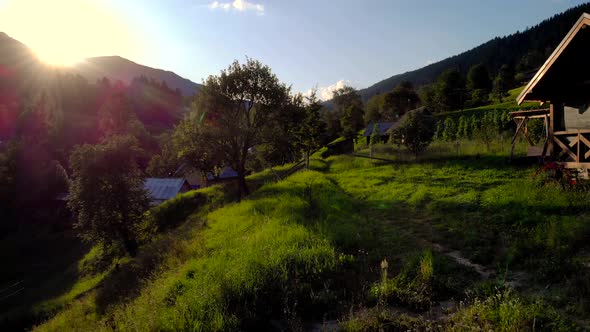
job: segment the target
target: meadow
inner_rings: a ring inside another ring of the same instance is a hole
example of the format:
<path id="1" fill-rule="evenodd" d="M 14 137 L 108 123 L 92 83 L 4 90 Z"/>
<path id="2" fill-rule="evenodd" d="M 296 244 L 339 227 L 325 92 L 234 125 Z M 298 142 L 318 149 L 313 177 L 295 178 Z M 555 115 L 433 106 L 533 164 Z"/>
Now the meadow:
<path id="1" fill-rule="evenodd" d="M 558 182 L 546 181 L 535 163 L 508 163 L 506 150 L 500 143 L 487 154 L 477 142 L 463 141 L 458 153 L 453 142 L 435 142 L 424 155 L 415 160 L 400 148 L 386 144 L 374 147 L 375 154 L 391 162 L 344 155 L 322 158 L 317 153 L 309 168 L 279 180 L 291 165 L 252 175 L 249 180 L 258 188 L 249 198 L 236 203 L 231 188 L 213 187 L 183 194 L 152 212 L 164 229 L 133 258 L 109 258 L 95 246 L 71 266 L 76 279 L 66 291 L 37 303 L 33 309 L 49 319 L 34 328 L 39 331 L 88 330 L 154 331 L 271 330 L 335 330 L 358 331 L 398 330 L 498 330 L 502 331 L 583 329 L 588 327 L 590 284 L 588 237 L 590 233 L 588 201 L 590 194 L 582 190 L 564 189 Z M 517 151 L 524 154 L 525 146 L 521 143 Z M 360 144 L 356 153 L 367 153 Z"/>

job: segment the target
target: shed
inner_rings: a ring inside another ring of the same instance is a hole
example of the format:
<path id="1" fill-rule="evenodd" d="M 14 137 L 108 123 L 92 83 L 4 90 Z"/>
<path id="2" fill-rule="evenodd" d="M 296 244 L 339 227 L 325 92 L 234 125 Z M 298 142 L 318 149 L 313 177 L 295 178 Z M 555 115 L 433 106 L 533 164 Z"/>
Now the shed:
<path id="1" fill-rule="evenodd" d="M 549 104 L 549 113 L 547 125 L 547 145 L 542 157 L 548 157 L 561 163 L 566 167 L 586 169 L 590 168 L 590 64 L 588 58 L 590 51 L 590 14 L 584 13 L 578 20 L 522 92 L 517 99 L 518 104 L 528 101 L 536 101 Z"/>
<path id="2" fill-rule="evenodd" d="M 187 181 L 183 178 L 147 178 L 144 183 L 144 187 L 149 193 L 151 197 L 152 201 L 152 205 L 158 205 L 169 199 L 173 198 L 178 194 L 190 190 L 190 186 Z"/>

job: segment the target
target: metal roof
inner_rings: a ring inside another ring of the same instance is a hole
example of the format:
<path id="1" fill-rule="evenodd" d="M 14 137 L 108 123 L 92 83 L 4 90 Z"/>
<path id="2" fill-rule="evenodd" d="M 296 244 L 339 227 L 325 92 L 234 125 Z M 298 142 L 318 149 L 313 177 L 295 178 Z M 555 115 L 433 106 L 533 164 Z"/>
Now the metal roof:
<path id="1" fill-rule="evenodd" d="M 236 171 L 232 168 L 228 166 L 225 166 L 219 175 L 219 179 L 223 179 L 236 178 L 238 175 L 237 171 Z M 213 174 L 211 173 L 207 173 L 207 179 L 210 180 L 215 180 L 215 178 Z"/>
<path id="2" fill-rule="evenodd" d="M 172 198 L 178 194 L 186 181 L 184 178 L 147 178 L 144 184 L 144 188 L 150 193 L 152 200 L 166 200 Z"/>

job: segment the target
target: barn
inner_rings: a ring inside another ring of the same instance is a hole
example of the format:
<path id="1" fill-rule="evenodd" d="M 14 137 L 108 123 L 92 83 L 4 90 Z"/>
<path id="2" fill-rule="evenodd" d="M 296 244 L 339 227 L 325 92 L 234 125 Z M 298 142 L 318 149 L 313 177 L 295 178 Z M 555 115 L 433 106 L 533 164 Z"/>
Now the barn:
<path id="1" fill-rule="evenodd" d="M 569 168 L 575 168 L 588 170 L 590 166 L 590 62 L 588 62 L 590 51 L 590 15 L 585 13 L 579 19 L 521 93 L 517 99 L 519 105 L 526 101 L 537 101 L 550 106 L 545 110 L 538 110 L 534 112 L 523 112 L 513 115 L 519 118 L 517 132 L 521 131 L 526 134 L 526 122 L 533 117 L 541 117 L 545 119 L 547 131 L 545 144 L 542 153 L 542 157 L 557 161 Z"/>

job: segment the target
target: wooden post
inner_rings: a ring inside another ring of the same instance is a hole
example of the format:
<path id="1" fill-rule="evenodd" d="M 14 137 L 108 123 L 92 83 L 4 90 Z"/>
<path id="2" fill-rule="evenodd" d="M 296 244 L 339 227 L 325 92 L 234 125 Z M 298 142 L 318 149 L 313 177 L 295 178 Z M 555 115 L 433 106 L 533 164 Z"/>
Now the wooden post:
<path id="1" fill-rule="evenodd" d="M 580 163 L 579 162 L 581 161 L 580 154 L 580 148 L 581 144 L 580 135 L 581 135 L 578 129 L 577 142 L 577 158 L 576 162 Z"/>
<path id="2" fill-rule="evenodd" d="M 548 130 L 548 154 L 550 157 L 554 157 L 554 132 L 555 126 L 554 128 L 555 120 L 555 107 L 553 101 L 550 105 L 549 123 Z"/>

